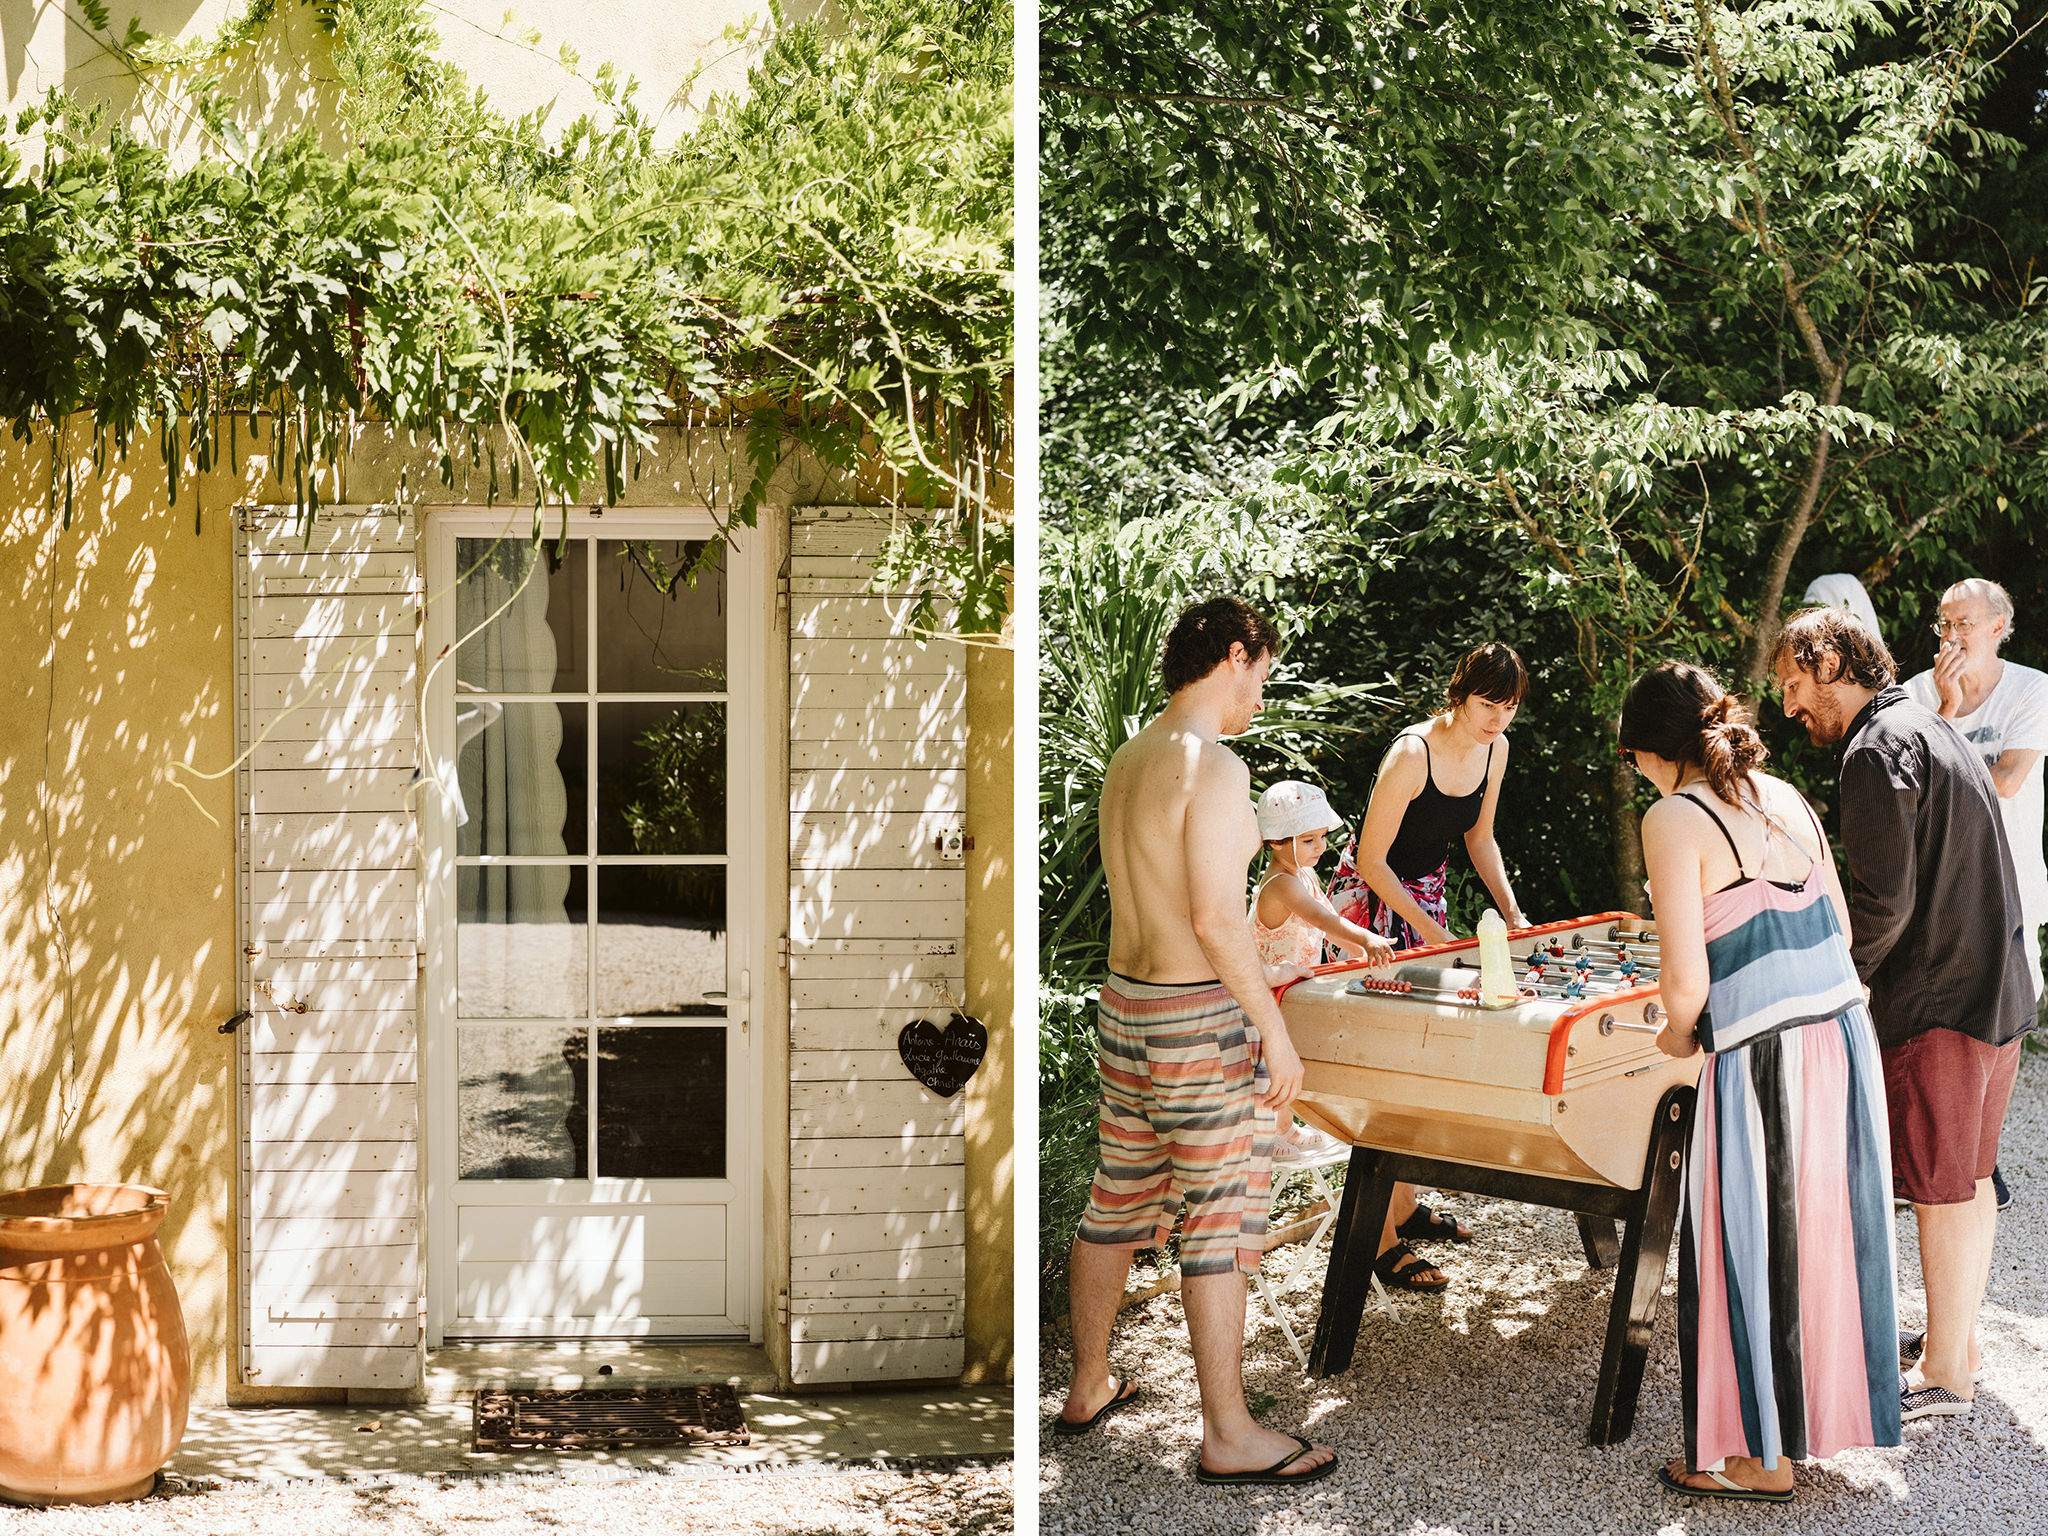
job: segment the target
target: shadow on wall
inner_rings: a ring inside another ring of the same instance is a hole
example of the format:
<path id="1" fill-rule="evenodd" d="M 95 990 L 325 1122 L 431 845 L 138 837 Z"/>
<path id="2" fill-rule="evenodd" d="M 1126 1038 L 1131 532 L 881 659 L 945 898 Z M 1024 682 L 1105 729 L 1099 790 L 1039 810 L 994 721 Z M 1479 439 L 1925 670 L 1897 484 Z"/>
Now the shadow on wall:
<path id="1" fill-rule="evenodd" d="M 232 1327 L 234 1040 L 218 1030 L 235 1010 L 233 778 L 194 784 L 200 808 L 165 773 L 173 759 L 222 768 L 234 758 L 232 504 L 244 487 L 210 476 L 203 527 L 196 534 L 188 480 L 175 511 L 167 508 L 163 470 L 153 451 L 142 448 L 96 483 L 82 464 L 71 528 L 48 510 L 50 436 L 40 432 L 32 443 L 0 442 L 0 653 L 15 659 L 0 694 L 0 1183 L 12 1188 L 73 1181 L 142 1183 L 167 1189 L 173 1204 L 160 1236 L 192 1333 L 197 1398 L 220 1400 Z M 246 495 L 255 496 L 259 464 L 245 464 Z M 83 425 L 69 433 L 67 447 L 85 453 Z"/>
<path id="2" fill-rule="evenodd" d="M 975 648 L 968 651 L 969 731 L 967 814 L 977 845 L 968 855 L 966 978 L 969 1005 L 991 1030 L 985 1065 L 967 1085 L 968 1228 L 981 1239 L 968 1250 L 967 1381 L 1009 1381 L 1014 1373 L 1015 1124 L 1013 1115 L 1016 982 L 1014 864 L 1016 843 L 1014 651 Z"/>
<path id="3" fill-rule="evenodd" d="M 145 86 L 112 46 L 126 33 L 131 17 L 153 36 L 184 43 L 210 41 L 229 14 L 246 8 L 210 0 L 109 0 L 112 35 L 94 31 L 76 0 L 0 0 L 0 69 L 4 69 L 4 106 L 9 114 L 39 99 L 51 88 L 67 89 L 88 104 L 104 103 L 148 141 L 166 147 L 183 162 L 208 147 L 198 118 L 189 105 L 185 82 L 160 72 Z M 239 104 L 240 126 L 280 136 L 313 124 L 331 151 L 341 146 L 334 116 L 334 76 L 329 39 L 319 28 L 313 6 L 287 1 L 252 42 L 209 70 L 218 76 L 226 98 Z"/>

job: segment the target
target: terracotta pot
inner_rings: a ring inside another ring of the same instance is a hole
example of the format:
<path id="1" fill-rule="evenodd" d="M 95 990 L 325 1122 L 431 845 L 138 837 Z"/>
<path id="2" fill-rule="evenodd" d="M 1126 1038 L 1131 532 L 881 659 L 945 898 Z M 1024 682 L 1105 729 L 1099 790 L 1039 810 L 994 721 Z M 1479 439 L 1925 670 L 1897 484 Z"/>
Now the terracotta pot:
<path id="1" fill-rule="evenodd" d="M 0 1194 L 0 1454 L 0 1499 L 22 1504 L 101 1503 L 143 1497 L 184 1435 L 189 1401 L 190 1360 L 183 1315 L 155 1234 L 169 1206 L 166 1193 L 138 1186 L 73 1184 Z"/>

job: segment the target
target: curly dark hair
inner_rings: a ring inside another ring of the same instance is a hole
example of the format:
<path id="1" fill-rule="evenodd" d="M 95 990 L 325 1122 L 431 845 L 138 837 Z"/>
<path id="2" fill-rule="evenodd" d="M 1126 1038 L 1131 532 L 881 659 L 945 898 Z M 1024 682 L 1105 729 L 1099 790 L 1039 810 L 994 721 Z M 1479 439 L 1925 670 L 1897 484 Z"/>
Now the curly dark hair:
<path id="1" fill-rule="evenodd" d="M 1767 759 L 1766 747 L 1739 701 L 1725 690 L 1712 673 L 1688 663 L 1672 661 L 1659 664 L 1635 679 L 1625 699 L 1620 716 L 1619 743 L 1624 750 L 1646 750 L 1673 762 L 1703 767 L 1713 792 L 1730 805 L 1756 796 L 1749 774 Z"/>
<path id="2" fill-rule="evenodd" d="M 1279 654 L 1279 635 L 1269 620 L 1238 598 L 1221 595 L 1190 606 L 1181 613 L 1164 643 L 1161 665 L 1164 684 L 1169 696 L 1206 677 L 1229 656 L 1232 644 L 1242 644 L 1250 661 L 1265 653 Z"/>
<path id="3" fill-rule="evenodd" d="M 1891 686 L 1897 679 L 1896 663 L 1881 638 L 1860 620 L 1844 611 L 1827 606 L 1800 611 L 1779 631 L 1771 662 L 1775 671 L 1786 659 L 1824 685 L 1846 680 L 1874 691 Z"/>

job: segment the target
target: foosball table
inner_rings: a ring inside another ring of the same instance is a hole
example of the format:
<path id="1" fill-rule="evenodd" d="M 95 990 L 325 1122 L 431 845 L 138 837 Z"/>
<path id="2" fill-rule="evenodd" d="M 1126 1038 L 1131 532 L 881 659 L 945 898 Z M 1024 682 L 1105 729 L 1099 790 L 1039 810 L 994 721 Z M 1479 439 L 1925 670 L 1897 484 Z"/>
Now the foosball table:
<path id="1" fill-rule="evenodd" d="M 1589 1435 L 1593 1444 L 1619 1443 L 1631 1431 L 1678 1208 L 1683 1143 L 1702 1059 L 1674 1059 L 1657 1050 L 1659 950 L 1654 926 L 1628 913 L 1604 913 L 1510 933 L 1518 1002 L 1491 1010 L 1480 1006 L 1477 939 L 1400 952 L 1388 963 L 1345 962 L 1280 989 L 1282 1012 L 1306 1073 L 1295 1113 L 1353 1147 L 1309 1367 L 1318 1376 L 1336 1375 L 1351 1364 L 1393 1186 L 1403 1181 L 1574 1211 L 1589 1265 L 1619 1265 Z"/>

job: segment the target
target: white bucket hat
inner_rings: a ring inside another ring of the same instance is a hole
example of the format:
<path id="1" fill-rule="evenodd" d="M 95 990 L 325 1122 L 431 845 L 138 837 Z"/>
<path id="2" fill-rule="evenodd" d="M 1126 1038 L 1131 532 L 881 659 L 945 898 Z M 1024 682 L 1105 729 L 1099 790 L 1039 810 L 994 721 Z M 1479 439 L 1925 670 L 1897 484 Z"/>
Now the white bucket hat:
<path id="1" fill-rule="evenodd" d="M 1257 800 L 1257 821 L 1262 841 L 1285 841 L 1301 834 L 1338 830 L 1344 824 L 1335 815 L 1323 791 L 1315 786 L 1298 781 L 1279 781 L 1269 786 Z"/>

